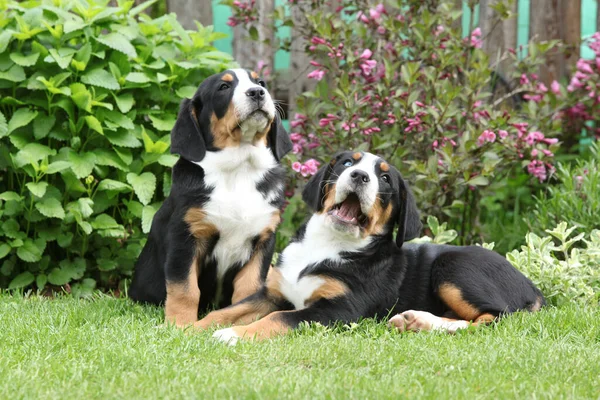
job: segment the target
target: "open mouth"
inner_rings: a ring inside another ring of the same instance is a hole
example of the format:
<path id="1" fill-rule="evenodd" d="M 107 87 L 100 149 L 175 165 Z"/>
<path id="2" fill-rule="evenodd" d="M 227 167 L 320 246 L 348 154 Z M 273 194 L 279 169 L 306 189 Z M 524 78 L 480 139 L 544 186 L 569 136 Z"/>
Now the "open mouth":
<path id="1" fill-rule="evenodd" d="M 336 218 L 340 222 L 351 225 L 357 226 L 364 229 L 368 223 L 368 217 L 362 213 L 360 201 L 358 197 L 355 193 L 351 193 L 344 201 L 335 205 L 328 214 Z"/>

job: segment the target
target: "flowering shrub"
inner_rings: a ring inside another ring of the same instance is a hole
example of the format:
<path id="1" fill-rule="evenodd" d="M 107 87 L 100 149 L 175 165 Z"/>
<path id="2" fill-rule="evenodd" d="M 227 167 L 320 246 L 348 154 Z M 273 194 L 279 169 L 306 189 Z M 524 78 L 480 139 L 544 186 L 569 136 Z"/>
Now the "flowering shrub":
<path id="1" fill-rule="evenodd" d="M 513 50 L 504 56 L 514 60 L 520 92 L 526 93 L 522 109 L 508 111 L 503 104 L 510 96 L 493 100 L 494 71 L 482 49 L 482 34 L 478 28 L 471 27 L 469 35 L 463 39 L 455 23 L 462 13 L 454 9 L 451 1 L 402 0 L 395 3 L 375 4 L 365 0 L 341 0 L 335 9 L 320 0 L 294 0 L 290 4 L 301 9 L 305 18 L 296 28 L 305 35 L 308 43 L 306 51 L 312 66 L 306 75 L 318 82 L 314 91 L 306 93 L 298 100 L 298 107 L 291 122 L 294 151 L 293 168 L 298 179 L 310 174 L 313 159 L 322 162 L 341 149 L 369 150 L 385 157 L 416 181 L 413 186 L 424 214 L 435 215 L 442 219 L 455 218 L 461 221 L 460 236 L 468 241 L 476 234 L 479 201 L 490 184 L 522 170 L 538 181 L 545 182 L 553 172 L 553 156 L 558 147 L 561 118 L 548 119 L 538 96 L 544 96 L 547 108 L 556 98 L 558 90 L 554 84 L 550 92 L 532 73 L 543 60 L 541 56 L 557 43 L 529 44 L 537 56 L 518 61 Z M 253 3 L 240 1 L 237 7 L 231 3 L 237 23 L 244 23 Z M 275 23 L 290 26 L 295 23 L 279 10 L 274 16 Z M 251 17 L 247 27 L 252 29 Z"/>

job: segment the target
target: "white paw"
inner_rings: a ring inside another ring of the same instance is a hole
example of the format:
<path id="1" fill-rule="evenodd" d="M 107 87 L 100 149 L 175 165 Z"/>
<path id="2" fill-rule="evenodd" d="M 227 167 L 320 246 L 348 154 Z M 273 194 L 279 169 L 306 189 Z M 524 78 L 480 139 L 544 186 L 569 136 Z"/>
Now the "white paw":
<path id="1" fill-rule="evenodd" d="M 469 327 L 469 322 L 462 320 L 449 320 L 438 317 L 428 312 L 422 311 L 409 310 L 390 318 L 388 325 L 396 327 L 400 332 L 411 331 L 416 331 L 426 330 L 424 331 L 439 330 L 454 333 L 459 329 L 463 329 Z"/>
<path id="2" fill-rule="evenodd" d="M 224 328 L 226 329 L 221 329 L 214 332 L 212 336 L 216 339 L 231 346 L 235 346 L 237 343 L 239 339 L 239 337 L 232 328 Z"/>

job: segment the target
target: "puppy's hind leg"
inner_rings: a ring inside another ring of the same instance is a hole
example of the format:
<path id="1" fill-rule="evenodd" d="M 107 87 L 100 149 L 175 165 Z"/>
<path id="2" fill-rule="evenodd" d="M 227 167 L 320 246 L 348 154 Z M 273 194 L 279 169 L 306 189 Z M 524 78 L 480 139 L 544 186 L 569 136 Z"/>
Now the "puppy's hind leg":
<path id="1" fill-rule="evenodd" d="M 454 333 L 460 329 L 464 329 L 470 326 L 476 326 L 483 323 L 488 323 L 493 321 L 497 318 L 491 314 L 482 314 L 472 322 L 465 320 L 446 318 L 436 316 L 428 312 L 422 311 L 409 310 L 392 317 L 389 321 L 388 325 L 397 328 L 400 332 L 411 331 L 417 332 L 420 331 L 429 331 L 433 330 L 444 331 L 450 333 Z"/>

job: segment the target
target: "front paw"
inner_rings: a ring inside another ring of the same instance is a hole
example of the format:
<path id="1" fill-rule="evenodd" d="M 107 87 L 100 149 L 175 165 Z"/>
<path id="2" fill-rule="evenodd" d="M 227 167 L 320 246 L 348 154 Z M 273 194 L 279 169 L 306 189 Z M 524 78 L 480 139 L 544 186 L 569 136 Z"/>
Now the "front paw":
<path id="1" fill-rule="evenodd" d="M 227 328 L 218 330 L 213 333 L 213 337 L 219 341 L 227 344 L 231 346 L 235 346 L 240 338 L 240 337 L 233 328 Z"/>

